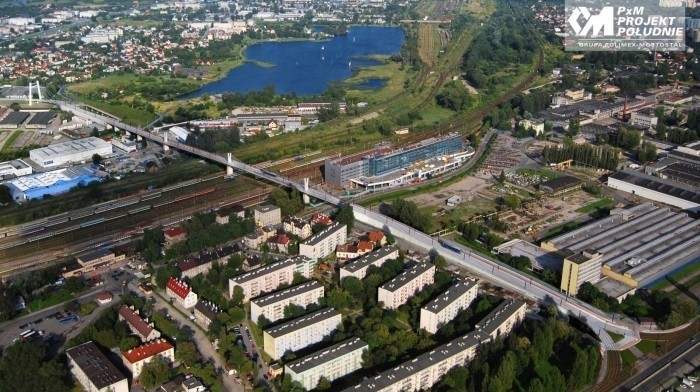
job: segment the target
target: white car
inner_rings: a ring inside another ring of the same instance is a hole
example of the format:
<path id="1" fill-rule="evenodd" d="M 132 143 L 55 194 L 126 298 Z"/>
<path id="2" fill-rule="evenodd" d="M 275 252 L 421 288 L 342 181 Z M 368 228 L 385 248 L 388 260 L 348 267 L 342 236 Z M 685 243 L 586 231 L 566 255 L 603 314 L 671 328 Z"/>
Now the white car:
<path id="1" fill-rule="evenodd" d="M 686 385 L 682 384 L 680 384 L 678 388 L 683 389 L 688 389 L 688 387 Z"/>
<path id="2" fill-rule="evenodd" d="M 698 379 L 697 377 L 687 376 L 686 378 L 691 381 L 695 382 L 699 380 Z"/>

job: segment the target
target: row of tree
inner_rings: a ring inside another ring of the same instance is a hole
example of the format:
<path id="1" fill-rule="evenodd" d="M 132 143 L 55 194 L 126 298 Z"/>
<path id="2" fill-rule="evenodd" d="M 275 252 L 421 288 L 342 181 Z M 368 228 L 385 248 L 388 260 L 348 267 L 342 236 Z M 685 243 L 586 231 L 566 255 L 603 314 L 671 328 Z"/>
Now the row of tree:
<path id="1" fill-rule="evenodd" d="M 543 158 L 546 163 L 558 163 L 567 160 L 573 159 L 577 165 L 582 165 L 610 170 L 616 170 L 619 162 L 619 152 L 616 148 L 608 147 L 598 147 L 587 144 L 576 145 L 574 144 L 567 144 L 569 145 L 551 147 L 546 145 L 543 151 Z"/>

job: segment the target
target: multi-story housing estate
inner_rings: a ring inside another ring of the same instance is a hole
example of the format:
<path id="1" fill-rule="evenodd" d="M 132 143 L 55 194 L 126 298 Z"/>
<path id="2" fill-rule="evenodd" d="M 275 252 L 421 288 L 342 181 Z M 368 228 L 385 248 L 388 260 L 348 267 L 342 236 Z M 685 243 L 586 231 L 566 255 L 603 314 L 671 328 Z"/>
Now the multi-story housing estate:
<path id="1" fill-rule="evenodd" d="M 478 285 L 477 281 L 470 279 L 462 280 L 460 279 L 446 291 L 422 308 L 420 314 L 420 327 L 431 333 L 436 333 L 439 328 L 446 323 L 452 320 L 462 311 L 470 306 L 476 298 L 478 290 Z"/>
<path id="2" fill-rule="evenodd" d="M 336 222 L 299 244 L 299 254 L 314 259 L 320 259 L 329 255 L 335 251 L 337 245 L 345 243 L 347 240 L 347 225 Z"/>
<path id="3" fill-rule="evenodd" d="M 399 252 L 397 248 L 393 246 L 388 246 L 376 250 L 373 252 L 365 255 L 345 265 L 340 268 L 340 278 L 341 282 L 345 277 L 353 276 L 359 279 L 364 279 L 366 272 L 370 265 L 381 267 L 386 261 L 398 258 L 399 256 Z"/>
<path id="4" fill-rule="evenodd" d="M 149 363 L 156 357 L 162 358 L 168 362 L 172 362 L 175 360 L 174 353 L 174 346 L 164 339 L 159 339 L 145 343 L 142 345 L 122 352 L 121 354 L 123 363 L 131 372 L 134 379 L 138 379 L 144 365 Z"/>
<path id="5" fill-rule="evenodd" d="M 257 322 L 260 316 L 264 316 L 271 323 L 284 318 L 284 308 L 291 304 L 305 308 L 309 305 L 318 303 L 319 299 L 324 296 L 324 287 L 316 281 L 311 281 L 251 300 L 250 314 L 250 318 L 253 322 Z"/>
<path id="6" fill-rule="evenodd" d="M 291 284 L 293 280 L 294 274 L 296 272 L 309 279 L 316 261 L 303 256 L 296 257 L 287 259 L 272 263 L 233 278 L 229 279 L 229 296 L 233 296 L 234 287 L 242 287 L 244 294 L 244 302 L 248 301 L 252 298 L 273 291 L 282 284 Z"/>
<path id="7" fill-rule="evenodd" d="M 107 357 L 96 344 L 91 341 L 65 350 L 68 361 L 68 367 L 71 373 L 85 391 L 96 392 L 129 392 L 129 384 L 127 378 Z M 28 383 L 32 380 L 26 380 Z"/>
<path id="8" fill-rule="evenodd" d="M 306 347 L 322 341 L 324 337 L 336 330 L 341 321 L 341 314 L 334 309 L 330 308 L 325 308 L 320 310 L 267 329 L 263 332 L 264 338 L 264 342 L 263 349 L 271 358 L 276 360 L 281 358 L 286 352 L 299 350 Z"/>
<path id="9" fill-rule="evenodd" d="M 283 221 L 283 228 L 285 232 L 292 234 L 298 237 L 303 240 L 308 237 L 312 234 L 311 225 L 306 221 L 302 219 L 295 216 L 290 216 Z"/>
<path id="10" fill-rule="evenodd" d="M 132 333 L 137 335 L 143 342 L 145 342 L 159 338 L 161 335 L 159 331 L 155 329 L 153 323 L 149 323 L 141 318 L 136 312 L 133 307 L 130 307 L 126 305 L 122 305 L 118 313 L 118 319 L 121 321 L 125 321 L 128 327 Z"/>
<path id="11" fill-rule="evenodd" d="M 383 285 L 378 288 L 378 302 L 382 302 L 385 308 L 394 309 L 405 303 L 422 288 L 434 282 L 435 267 L 433 264 L 425 262 L 415 262 L 412 266 Z"/>
<path id="12" fill-rule="evenodd" d="M 368 344 L 357 338 L 351 338 L 306 356 L 293 361 L 285 365 L 285 374 L 290 375 L 293 381 L 297 381 L 307 390 L 312 390 L 316 387 L 320 378 L 323 377 L 330 381 L 340 378 L 357 370 L 362 367 L 362 355 L 368 348 Z"/>
<path id="13" fill-rule="evenodd" d="M 167 282 L 166 289 L 166 294 L 170 297 L 175 299 L 178 304 L 187 309 L 194 307 L 198 301 L 198 297 L 196 293 L 188 286 L 186 282 L 179 280 L 176 278 L 170 277 Z"/>
<path id="14" fill-rule="evenodd" d="M 271 205 L 258 205 L 254 210 L 254 216 L 255 222 L 257 226 L 273 226 L 281 223 L 281 208 Z"/>
<path id="15" fill-rule="evenodd" d="M 429 389 L 434 385 L 454 367 L 467 365 L 475 356 L 480 345 L 492 341 L 498 337 L 507 335 L 524 319 L 526 304 L 518 300 L 508 299 L 499 305 L 477 324 L 476 330 L 442 345 L 431 351 L 418 356 L 386 371 L 374 377 L 364 380 L 355 386 L 346 389 L 342 392 L 415 392 Z"/>

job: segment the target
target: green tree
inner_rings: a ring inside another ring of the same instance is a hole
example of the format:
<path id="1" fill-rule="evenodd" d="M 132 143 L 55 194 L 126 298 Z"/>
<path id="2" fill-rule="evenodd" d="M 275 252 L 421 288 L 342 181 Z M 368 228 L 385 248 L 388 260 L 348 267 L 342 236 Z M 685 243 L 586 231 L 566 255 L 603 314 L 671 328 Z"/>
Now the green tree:
<path id="1" fill-rule="evenodd" d="M 0 205 L 7 205 L 13 201 L 12 194 L 11 190 L 6 185 L 2 184 L 1 186 L 0 184 Z"/>
<path id="2" fill-rule="evenodd" d="M 65 367 L 55 358 L 51 358 L 45 345 L 22 343 L 17 343 L 4 349 L 0 369 L 0 392 L 37 392 L 70 391 L 64 380 L 67 379 L 68 373 Z"/>
<path id="3" fill-rule="evenodd" d="M 517 209 L 521 207 L 521 198 L 516 195 L 512 194 L 508 194 L 503 197 L 503 201 L 506 206 L 512 209 Z"/>
<path id="4" fill-rule="evenodd" d="M 357 278 L 353 276 L 343 278 L 342 285 L 343 289 L 351 296 L 356 298 L 360 297 L 364 295 L 364 286 L 362 282 Z"/>
<path id="5" fill-rule="evenodd" d="M 354 214 L 353 207 L 348 204 L 342 204 L 339 208 L 335 216 L 336 221 L 347 226 L 347 231 L 348 235 L 351 233 L 354 226 Z"/>
<path id="6" fill-rule="evenodd" d="M 159 386 L 168 381 L 171 374 L 171 370 L 169 364 L 159 357 L 156 357 L 150 362 L 144 365 L 139 376 L 139 384 L 146 388 L 150 389 Z"/>
<path id="7" fill-rule="evenodd" d="M 12 102 L 14 103 L 10 104 L 9 108 L 16 112 L 17 112 L 21 110 L 21 106 L 20 103 L 16 102 Z"/>
<path id="8" fill-rule="evenodd" d="M 177 344 L 176 351 L 176 359 L 181 361 L 187 366 L 191 366 L 200 361 L 201 360 L 201 356 L 194 343 L 190 342 L 181 342 Z"/>
<path id="9" fill-rule="evenodd" d="M 320 378 L 316 389 L 320 391 L 330 390 L 332 386 L 331 382 L 325 377 L 320 377 Z"/>
<path id="10" fill-rule="evenodd" d="M 93 154 L 92 156 L 92 160 L 93 164 L 98 165 L 100 164 L 103 159 L 103 158 L 101 155 L 97 154 Z"/>
<path id="11" fill-rule="evenodd" d="M 121 351 L 126 351 L 135 347 L 139 345 L 139 341 L 136 337 L 132 336 L 127 336 L 119 342 L 119 347 Z"/>

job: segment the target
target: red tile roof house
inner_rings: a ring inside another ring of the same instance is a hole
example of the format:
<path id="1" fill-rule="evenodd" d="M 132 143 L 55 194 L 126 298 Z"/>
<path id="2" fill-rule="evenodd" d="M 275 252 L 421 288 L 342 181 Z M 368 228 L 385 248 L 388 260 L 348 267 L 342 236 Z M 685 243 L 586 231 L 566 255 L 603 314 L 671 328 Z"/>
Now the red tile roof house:
<path id="1" fill-rule="evenodd" d="M 290 238 L 285 234 L 282 234 L 272 238 L 268 243 L 271 248 L 276 248 L 277 252 L 285 254 L 289 253 L 288 252 L 288 246 L 290 242 Z"/>
<path id="2" fill-rule="evenodd" d="M 193 292 L 185 282 L 172 277 L 171 276 L 168 280 L 166 287 L 166 292 L 168 296 L 175 299 L 177 303 L 187 309 L 191 308 L 195 306 L 198 300 L 197 294 Z"/>
<path id="3" fill-rule="evenodd" d="M 113 298 L 113 295 L 109 292 L 105 292 L 97 296 L 97 302 L 101 305 L 111 302 Z"/>
<path id="4" fill-rule="evenodd" d="M 165 247 L 167 249 L 171 247 L 174 244 L 185 239 L 187 235 L 184 229 L 178 226 L 164 231 Z"/>
<path id="5" fill-rule="evenodd" d="M 134 380 L 138 379 L 144 365 L 151 362 L 155 357 L 160 357 L 166 360 L 166 362 L 172 362 L 175 360 L 174 355 L 174 346 L 164 339 L 158 339 L 134 348 L 122 352 L 122 360 L 124 364 L 131 372 Z"/>
<path id="6" fill-rule="evenodd" d="M 382 246 L 386 244 L 386 238 L 383 232 L 378 230 L 376 231 L 370 231 L 367 236 L 369 241 L 375 243 L 373 244 L 378 245 Z"/>
<path id="7" fill-rule="evenodd" d="M 333 223 L 333 222 L 328 216 L 324 214 L 314 213 L 311 219 L 311 223 L 312 225 L 316 223 L 322 223 L 326 225 L 329 225 Z"/>
<path id="8" fill-rule="evenodd" d="M 159 338 L 161 335 L 159 331 L 154 328 L 152 323 L 148 323 L 139 316 L 132 307 L 124 305 L 119 309 L 119 321 L 125 321 L 130 330 L 140 338 L 144 342 Z"/>

